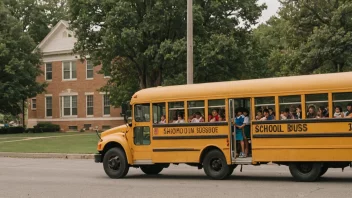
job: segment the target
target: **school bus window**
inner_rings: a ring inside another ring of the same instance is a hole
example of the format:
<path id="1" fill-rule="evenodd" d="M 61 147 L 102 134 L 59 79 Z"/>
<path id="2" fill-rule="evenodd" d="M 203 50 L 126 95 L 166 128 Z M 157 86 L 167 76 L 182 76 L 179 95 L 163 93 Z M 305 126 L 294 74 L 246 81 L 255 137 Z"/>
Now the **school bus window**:
<path id="1" fill-rule="evenodd" d="M 149 122 L 150 120 L 150 104 L 137 104 L 136 106 L 135 104 L 134 111 L 134 117 L 136 122 Z"/>
<path id="2" fill-rule="evenodd" d="M 219 99 L 215 100 L 209 100 L 208 103 L 208 120 L 209 122 L 226 121 L 225 101 L 225 100 L 226 99 Z"/>
<path id="3" fill-rule="evenodd" d="M 134 144 L 137 145 L 150 145 L 150 128 L 146 126 L 142 126 L 144 127 L 135 127 L 134 130 Z"/>
<path id="4" fill-rule="evenodd" d="M 153 123 L 158 124 L 163 124 L 167 123 L 166 114 L 166 110 L 165 103 L 155 103 L 152 105 L 153 113 Z"/>
<path id="5" fill-rule="evenodd" d="M 327 93 L 325 94 L 314 94 L 306 95 L 306 104 L 307 114 L 306 118 L 308 119 L 323 118 L 327 118 L 329 117 L 328 102 L 328 95 Z"/>
<path id="6" fill-rule="evenodd" d="M 352 114 L 351 104 L 352 102 L 352 94 L 351 92 L 347 92 L 345 93 L 333 93 L 333 99 L 334 111 L 333 109 L 334 114 L 333 118 L 342 118 L 347 117 L 351 114 Z"/>
<path id="7" fill-rule="evenodd" d="M 204 103 L 205 105 L 204 101 L 189 101 L 187 102 L 188 106 L 188 122 L 196 123 L 199 122 L 204 122 L 204 112 L 205 114 Z"/>
<path id="8" fill-rule="evenodd" d="M 276 113 L 275 112 L 275 97 L 273 96 L 271 97 L 265 97 L 255 98 L 256 120 L 275 120 Z"/>
<path id="9" fill-rule="evenodd" d="M 280 120 L 295 119 L 302 119 L 301 104 L 301 97 L 300 95 L 297 95 L 293 96 L 280 96 L 279 99 L 280 118 Z"/>
<path id="10" fill-rule="evenodd" d="M 169 123 L 182 123 L 186 122 L 184 120 L 184 103 L 183 101 L 181 102 L 169 102 Z"/>

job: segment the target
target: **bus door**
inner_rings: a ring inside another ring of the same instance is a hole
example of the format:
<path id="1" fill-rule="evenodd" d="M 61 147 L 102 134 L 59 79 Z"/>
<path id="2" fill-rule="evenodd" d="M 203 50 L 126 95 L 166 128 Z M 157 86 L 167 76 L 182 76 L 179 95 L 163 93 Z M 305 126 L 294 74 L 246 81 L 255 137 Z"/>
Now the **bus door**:
<path id="1" fill-rule="evenodd" d="M 132 146 L 133 163 L 136 164 L 152 164 L 152 147 L 151 134 L 150 132 L 152 128 L 151 115 L 151 105 L 148 103 L 144 104 L 138 104 L 134 105 L 133 126 L 133 142 L 131 148 Z"/>
<path id="2" fill-rule="evenodd" d="M 229 118 L 229 123 L 230 139 L 230 146 L 231 156 L 231 160 L 234 160 L 236 157 L 236 142 L 234 132 L 235 134 L 235 129 L 233 121 L 234 121 L 235 115 L 235 100 L 233 99 L 229 99 Z"/>

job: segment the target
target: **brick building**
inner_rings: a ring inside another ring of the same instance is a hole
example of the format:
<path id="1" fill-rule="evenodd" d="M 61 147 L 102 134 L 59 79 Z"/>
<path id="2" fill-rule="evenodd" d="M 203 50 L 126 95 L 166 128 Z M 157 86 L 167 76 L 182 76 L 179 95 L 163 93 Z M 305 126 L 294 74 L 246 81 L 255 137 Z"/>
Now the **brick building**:
<path id="1" fill-rule="evenodd" d="M 110 106 L 109 98 L 106 94 L 99 91 L 99 88 L 105 85 L 109 77 L 98 73 L 102 66 L 93 67 L 90 61 L 81 61 L 79 56 L 72 53 L 73 48 L 76 41 L 72 32 L 68 28 L 68 22 L 64 21 L 60 21 L 37 47 L 43 52 L 43 64 L 41 67 L 44 73 L 36 79 L 39 82 L 47 82 L 48 86 L 45 93 L 38 95 L 34 98 L 29 99 L 28 116 L 28 127 L 32 127 L 40 122 L 49 122 L 60 125 L 62 131 L 77 131 L 83 128 L 87 129 L 97 129 L 102 130 L 123 124 L 123 119 L 120 115 L 120 109 L 114 108 Z"/>

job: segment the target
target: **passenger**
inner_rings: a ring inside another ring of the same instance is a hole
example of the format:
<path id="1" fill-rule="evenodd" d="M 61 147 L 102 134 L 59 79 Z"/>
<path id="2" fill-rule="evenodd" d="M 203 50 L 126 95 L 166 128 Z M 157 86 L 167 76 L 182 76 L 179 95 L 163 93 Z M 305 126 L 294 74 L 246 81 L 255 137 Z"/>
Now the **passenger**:
<path id="1" fill-rule="evenodd" d="M 176 115 L 174 118 L 173 116 L 172 122 L 169 123 L 177 123 L 178 117 Z"/>
<path id="2" fill-rule="evenodd" d="M 295 119 L 302 119 L 302 112 L 300 104 L 297 108 L 296 106 L 296 112 L 294 116 Z"/>
<path id="3" fill-rule="evenodd" d="M 222 112 L 219 116 L 219 121 L 226 121 L 225 114 L 223 113 Z"/>
<path id="4" fill-rule="evenodd" d="M 260 111 L 257 112 L 256 120 L 261 120 L 263 117 L 262 112 Z"/>
<path id="5" fill-rule="evenodd" d="M 267 109 L 269 110 L 269 116 L 273 119 L 271 120 L 275 120 L 275 113 L 272 108 Z"/>
<path id="6" fill-rule="evenodd" d="M 178 115 L 176 122 L 173 123 L 185 123 L 184 119 L 182 114 L 181 113 L 179 114 Z"/>
<path id="7" fill-rule="evenodd" d="M 244 133 L 243 129 L 245 125 L 244 123 L 244 119 L 242 115 L 242 111 L 243 110 L 239 109 L 237 111 L 236 117 L 234 121 L 236 129 L 236 141 L 240 141 L 241 147 L 241 151 L 239 157 L 241 158 L 245 158 L 246 156 L 247 155 L 243 152 L 245 151 L 244 146 Z"/>
<path id="8" fill-rule="evenodd" d="M 347 111 L 345 115 L 345 118 L 352 118 L 352 103 L 349 103 L 347 106 Z"/>
<path id="9" fill-rule="evenodd" d="M 208 122 L 210 122 L 211 121 L 213 117 L 212 114 L 209 114 L 208 117 Z"/>
<path id="10" fill-rule="evenodd" d="M 218 110 L 214 109 L 212 111 L 212 120 L 211 118 L 210 122 L 215 122 L 219 121 L 219 117 Z"/>
<path id="11" fill-rule="evenodd" d="M 162 114 L 161 119 L 159 123 L 160 124 L 166 124 L 166 117 L 167 116 L 163 115 Z"/>
<path id="12" fill-rule="evenodd" d="M 249 139 L 251 138 L 250 131 L 250 119 L 248 115 L 248 110 L 246 109 L 243 110 L 244 122 L 243 122 L 245 125 L 243 129 L 244 129 L 244 143 L 245 151 L 244 149 L 245 156 L 248 156 L 249 150 Z"/>
<path id="13" fill-rule="evenodd" d="M 307 115 L 307 119 L 313 119 L 317 117 L 316 110 L 315 112 L 315 107 L 313 106 L 309 106 Z"/>
<path id="14" fill-rule="evenodd" d="M 344 116 L 344 112 L 343 114 L 341 106 L 336 106 L 335 109 L 334 118 L 343 118 Z"/>
<path id="15" fill-rule="evenodd" d="M 188 122 L 192 122 L 193 119 L 196 118 L 196 113 L 193 113 L 193 115 L 189 117 L 189 118 Z"/>
<path id="16" fill-rule="evenodd" d="M 289 108 L 285 108 L 285 109 L 282 115 L 281 116 L 281 120 L 284 120 L 293 119 L 293 116 L 290 112 Z"/>
<path id="17" fill-rule="evenodd" d="M 269 114 L 269 110 L 268 109 L 264 109 L 264 117 L 259 120 L 263 121 L 268 120 L 272 120 L 272 118 Z"/>
<path id="18" fill-rule="evenodd" d="M 323 107 L 325 106 L 320 106 L 318 110 L 317 118 L 328 118 L 329 116 L 329 112 L 328 114 L 327 108 Z"/>
<path id="19" fill-rule="evenodd" d="M 200 112 L 196 112 L 195 115 L 196 117 L 191 120 L 192 123 L 195 123 L 204 122 L 204 120 Z"/>

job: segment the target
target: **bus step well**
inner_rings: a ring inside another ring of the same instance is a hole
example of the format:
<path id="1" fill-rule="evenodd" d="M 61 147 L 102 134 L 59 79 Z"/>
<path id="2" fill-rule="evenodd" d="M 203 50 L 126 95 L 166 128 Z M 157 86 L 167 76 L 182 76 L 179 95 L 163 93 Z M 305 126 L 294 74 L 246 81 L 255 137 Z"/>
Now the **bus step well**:
<path id="1" fill-rule="evenodd" d="M 252 157 L 249 157 L 245 158 L 237 158 L 232 161 L 234 164 L 247 165 L 251 165 L 252 163 Z"/>

